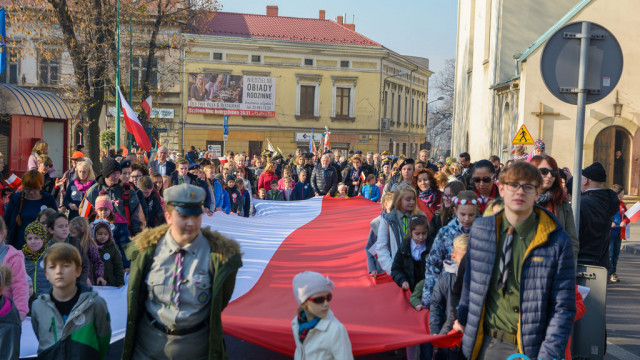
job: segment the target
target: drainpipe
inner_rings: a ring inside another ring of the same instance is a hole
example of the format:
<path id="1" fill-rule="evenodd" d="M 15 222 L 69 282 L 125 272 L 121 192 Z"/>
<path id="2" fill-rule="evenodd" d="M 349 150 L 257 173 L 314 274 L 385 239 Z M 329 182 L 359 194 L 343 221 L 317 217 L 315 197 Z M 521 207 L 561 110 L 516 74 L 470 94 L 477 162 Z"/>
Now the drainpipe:
<path id="1" fill-rule="evenodd" d="M 380 153 L 381 147 L 382 125 L 381 110 L 383 105 L 384 99 L 385 84 L 383 82 L 383 61 L 391 55 L 388 51 L 385 56 L 380 59 L 380 82 L 381 86 L 380 97 L 378 112 L 378 121 L 379 123 L 377 149 L 377 153 Z M 384 105 L 386 106 L 386 101 Z"/>
<path id="2" fill-rule="evenodd" d="M 182 146 L 181 153 L 182 156 L 186 156 L 185 149 L 185 112 L 184 114 L 185 108 L 184 104 L 185 82 L 185 51 L 182 45 L 182 38 L 181 40 L 181 57 L 182 65 L 181 88 L 181 117 L 182 127 L 181 132 L 182 141 L 181 148 Z"/>
<path id="3" fill-rule="evenodd" d="M 493 55 L 494 57 L 492 65 L 493 79 L 492 85 L 496 83 L 498 76 L 497 72 L 498 58 L 498 43 L 499 37 L 498 33 L 499 29 L 501 16 L 500 11 L 500 0 L 493 0 L 493 11 L 492 11 L 495 15 L 495 21 L 492 27 L 492 30 L 494 34 L 494 38 Z M 494 127 L 495 105 L 495 91 L 491 89 L 490 91 L 491 99 L 491 106 L 490 119 L 491 123 L 489 140 L 490 138 L 490 152 L 493 152 L 494 140 Z"/>

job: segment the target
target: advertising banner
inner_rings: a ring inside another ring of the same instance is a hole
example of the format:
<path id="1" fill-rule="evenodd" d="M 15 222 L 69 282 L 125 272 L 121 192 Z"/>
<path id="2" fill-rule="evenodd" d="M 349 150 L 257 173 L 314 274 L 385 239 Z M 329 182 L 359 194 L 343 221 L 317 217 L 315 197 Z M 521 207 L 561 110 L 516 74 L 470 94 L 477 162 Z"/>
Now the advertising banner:
<path id="1" fill-rule="evenodd" d="M 246 76 L 223 74 L 197 73 L 189 73 L 189 81 L 188 114 L 231 115 L 265 117 L 275 117 L 275 78 L 269 77 Z"/>

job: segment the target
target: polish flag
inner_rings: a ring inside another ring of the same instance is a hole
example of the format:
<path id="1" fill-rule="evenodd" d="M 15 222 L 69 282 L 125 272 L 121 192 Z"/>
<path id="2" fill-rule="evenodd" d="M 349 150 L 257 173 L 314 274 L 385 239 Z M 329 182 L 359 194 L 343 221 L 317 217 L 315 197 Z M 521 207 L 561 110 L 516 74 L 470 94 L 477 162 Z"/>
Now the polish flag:
<path id="1" fill-rule="evenodd" d="M 630 219 L 631 223 L 635 223 L 636 221 L 640 219 L 640 202 L 636 202 L 625 214 L 626 217 Z"/>
<path id="2" fill-rule="evenodd" d="M 89 218 L 92 207 L 91 203 L 85 199 L 83 202 L 83 205 L 80 211 L 80 216 L 85 218 Z"/>
<path id="3" fill-rule="evenodd" d="M 379 206 L 367 199 L 359 197 L 344 200 L 327 197 L 318 197 L 303 201 L 276 201 L 254 200 L 257 215 L 247 218 L 217 212 L 211 217 L 202 217 L 203 224 L 237 241 L 241 245 L 243 266 L 237 273 L 235 287 L 229 304 L 222 314 L 223 329 L 227 334 L 289 356 L 293 355 L 295 348 L 291 326 L 298 304 L 293 296 L 292 279 L 298 273 L 306 270 L 319 272 L 329 277 L 335 284 L 331 308 L 334 314 L 347 329 L 355 356 L 394 350 L 427 342 L 439 347 L 450 347 L 460 340 L 462 334 L 430 335 L 428 331 L 428 310 L 416 311 L 408 301 L 409 294 L 392 281 L 372 278 L 368 273 L 365 248 L 370 230 L 370 222 L 379 215 Z M 106 302 L 111 318 L 112 342 L 122 339 L 125 334 L 127 311 L 127 286 L 119 288 L 94 286 Z M 23 323 L 21 342 L 21 357 L 36 355 L 38 343 L 29 320 Z M 347 216 L 350 220 L 348 228 L 343 225 Z"/>
<path id="4" fill-rule="evenodd" d="M 360 172 L 360 179 L 361 179 L 364 184 L 366 180 L 364 173 L 365 172 Z"/>
<path id="5" fill-rule="evenodd" d="M 147 135 L 144 129 L 138 119 L 136 114 L 127 102 L 123 95 L 118 86 L 118 92 L 120 97 L 122 110 L 125 118 L 125 122 L 126 128 L 128 132 L 134 135 L 136 141 L 141 148 L 148 152 L 149 152 L 151 148 L 151 144 Z"/>
<path id="6" fill-rule="evenodd" d="M 151 119 L 152 100 L 152 98 L 150 95 L 148 98 L 144 100 L 141 104 L 141 106 L 144 110 L 147 115 L 147 119 Z"/>
<path id="7" fill-rule="evenodd" d="M 12 174 L 6 181 L 9 185 L 9 186 L 13 188 L 17 188 L 19 187 L 21 183 L 21 179 L 14 174 Z"/>
<path id="8" fill-rule="evenodd" d="M 228 160 L 226 156 L 221 157 L 217 158 L 219 159 L 221 164 L 224 164 L 228 162 Z"/>

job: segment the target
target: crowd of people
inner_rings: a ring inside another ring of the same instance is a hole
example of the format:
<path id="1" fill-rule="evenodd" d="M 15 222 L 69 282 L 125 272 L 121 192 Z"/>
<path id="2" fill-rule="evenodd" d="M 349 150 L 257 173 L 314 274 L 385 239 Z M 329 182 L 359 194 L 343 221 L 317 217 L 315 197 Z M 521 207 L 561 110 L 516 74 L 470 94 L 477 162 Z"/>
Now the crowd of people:
<path id="1" fill-rule="evenodd" d="M 238 243 L 201 226 L 201 217 L 220 212 L 245 217 L 254 216 L 256 200 L 297 201 L 314 197 L 365 198 L 381 206 L 380 215 L 373 220 L 365 251 L 367 271 L 375 280 L 389 275 L 402 291 L 411 291 L 410 304 L 416 311 L 430 310 L 430 333 L 464 332 L 461 348 L 439 349 L 427 344 L 407 348 L 407 359 L 504 358 L 518 351 L 532 358 L 552 359 L 570 356 L 568 344 L 573 323 L 584 311 L 575 282 L 576 263 L 596 265 L 609 269 L 610 281 L 615 283 L 622 228 L 630 222 L 624 215 L 624 189 L 619 183 L 605 190 L 606 172 L 599 162 L 584 168 L 581 179 L 573 179 L 569 169 L 560 167 L 539 139 L 530 155 L 520 148 L 504 165 L 496 155 L 472 163 L 469 152 L 455 157 L 432 159 L 428 150 L 421 150 L 416 160 L 402 155 L 333 151 L 284 155 L 267 151 L 249 158 L 245 153 L 226 152 L 225 157 L 213 157 L 192 147 L 183 158 L 161 146 L 155 153 L 104 153 L 98 168 L 84 155 L 80 145 L 72 155 L 70 169 L 58 178 L 45 141 L 36 143 L 19 187 L 13 188 L 5 182 L 0 230 L 0 334 L 0 358 L 18 358 L 21 321 L 31 315 L 40 358 L 56 359 L 69 357 L 104 358 L 111 334 L 106 303 L 90 286 L 124 286 L 128 276 L 128 318 L 123 359 L 176 358 L 187 349 L 193 358 L 218 358 L 225 355 L 220 314 L 230 299 L 237 270 L 241 265 Z M 347 331 L 329 309 L 334 284 L 320 273 L 304 272 L 293 278 L 294 295 L 300 306 L 292 323 L 298 358 L 352 358 Z M 571 181 L 581 181 L 581 208 L 579 229 L 575 225 L 570 202 Z"/>

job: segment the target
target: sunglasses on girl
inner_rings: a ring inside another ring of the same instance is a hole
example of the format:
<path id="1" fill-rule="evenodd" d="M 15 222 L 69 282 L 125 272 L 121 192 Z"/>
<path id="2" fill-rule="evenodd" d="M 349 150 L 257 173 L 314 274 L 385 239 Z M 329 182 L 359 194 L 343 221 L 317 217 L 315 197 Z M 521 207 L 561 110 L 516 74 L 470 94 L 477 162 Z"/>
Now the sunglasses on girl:
<path id="1" fill-rule="evenodd" d="M 480 178 L 478 177 L 474 177 L 473 179 L 474 183 L 481 183 L 479 182 L 490 183 L 492 181 L 492 177 L 484 177 Z"/>
<path id="2" fill-rule="evenodd" d="M 546 168 L 539 168 L 541 175 L 545 176 L 549 174 L 551 174 L 553 177 L 557 177 L 559 171 Z"/>
<path id="3" fill-rule="evenodd" d="M 316 304 L 320 304 L 318 305 L 324 304 L 325 300 L 327 302 L 331 302 L 332 298 L 332 294 L 330 293 L 324 296 L 320 296 L 307 299 L 309 300 Z"/>

